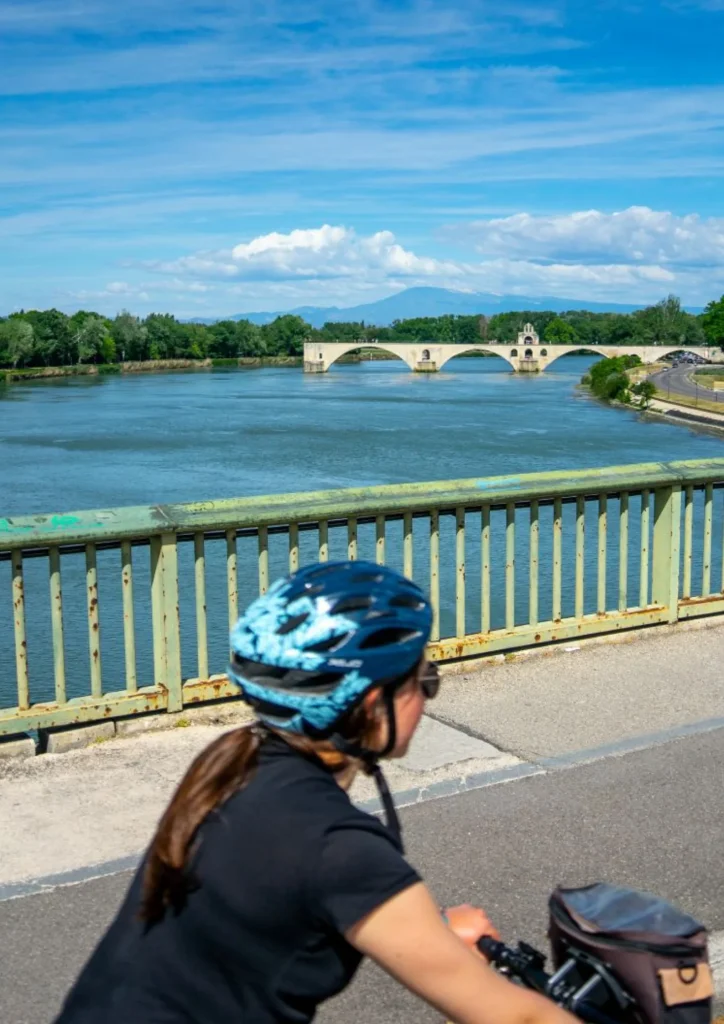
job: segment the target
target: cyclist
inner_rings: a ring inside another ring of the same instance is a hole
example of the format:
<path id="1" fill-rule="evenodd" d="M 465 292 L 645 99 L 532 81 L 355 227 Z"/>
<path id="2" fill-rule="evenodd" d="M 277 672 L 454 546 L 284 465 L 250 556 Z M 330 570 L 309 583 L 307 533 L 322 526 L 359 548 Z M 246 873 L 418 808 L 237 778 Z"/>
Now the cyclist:
<path id="1" fill-rule="evenodd" d="M 256 713 L 256 723 L 223 734 L 196 758 L 171 801 L 120 911 L 66 1000 L 57 1024 L 219 1024 L 311 1021 L 318 1005 L 348 985 L 364 954 L 369 956 L 407 987 L 459 1024 L 569 1024 L 574 1019 L 547 1000 L 498 976 L 474 949 L 480 936 L 498 936 L 483 911 L 464 905 L 442 915 L 425 885 L 404 857 L 394 808 L 377 760 L 404 755 L 422 715 L 425 700 L 437 692 L 437 675 L 423 657 L 432 622 L 431 607 L 418 586 L 390 569 L 363 562 L 314 564 L 280 581 L 249 607 L 232 632 L 230 674 Z M 377 778 L 388 826 L 351 804 L 347 791 L 359 768 Z"/>

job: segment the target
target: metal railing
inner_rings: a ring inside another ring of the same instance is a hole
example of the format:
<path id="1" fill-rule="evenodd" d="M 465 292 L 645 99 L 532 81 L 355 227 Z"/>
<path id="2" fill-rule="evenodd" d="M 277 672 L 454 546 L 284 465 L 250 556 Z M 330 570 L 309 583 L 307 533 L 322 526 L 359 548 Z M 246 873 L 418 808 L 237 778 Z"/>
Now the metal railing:
<path id="1" fill-rule="evenodd" d="M 594 470 L 338 490 L 190 504 L 0 519 L 0 735 L 163 710 L 178 711 L 189 704 L 233 696 L 239 689 L 224 676 L 229 628 L 242 608 L 277 576 L 310 561 L 361 557 L 397 567 L 430 593 L 436 614 L 429 655 L 443 661 L 724 612 L 724 459 L 627 466 Z"/>

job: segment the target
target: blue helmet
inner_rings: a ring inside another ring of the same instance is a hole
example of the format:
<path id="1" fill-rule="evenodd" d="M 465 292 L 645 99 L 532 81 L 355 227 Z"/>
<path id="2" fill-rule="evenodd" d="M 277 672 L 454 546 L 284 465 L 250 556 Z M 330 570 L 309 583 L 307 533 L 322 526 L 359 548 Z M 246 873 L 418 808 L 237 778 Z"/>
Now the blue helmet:
<path id="1" fill-rule="evenodd" d="M 432 627 L 432 607 L 418 586 L 392 569 L 364 561 L 313 564 L 279 581 L 248 607 L 231 632 L 230 676 L 241 688 L 245 700 L 253 706 L 263 723 L 295 733 L 320 737 L 331 734 L 339 721 L 372 686 L 393 687 L 406 679 L 421 659 Z"/>

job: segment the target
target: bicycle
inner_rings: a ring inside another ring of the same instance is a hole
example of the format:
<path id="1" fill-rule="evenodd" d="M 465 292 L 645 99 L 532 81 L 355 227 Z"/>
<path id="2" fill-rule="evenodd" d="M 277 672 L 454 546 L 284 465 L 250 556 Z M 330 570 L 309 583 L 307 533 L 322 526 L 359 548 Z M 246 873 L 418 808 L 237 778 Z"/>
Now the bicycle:
<path id="1" fill-rule="evenodd" d="M 525 942 L 519 942 L 516 949 L 484 936 L 478 943 L 479 950 L 501 974 L 547 997 L 588 1024 L 621 1024 L 621 1020 L 628 1019 L 626 1012 L 634 1006 L 633 997 L 628 994 L 618 981 L 608 965 L 589 954 L 571 947 L 569 958 L 552 974 L 545 971 L 546 955 Z"/>

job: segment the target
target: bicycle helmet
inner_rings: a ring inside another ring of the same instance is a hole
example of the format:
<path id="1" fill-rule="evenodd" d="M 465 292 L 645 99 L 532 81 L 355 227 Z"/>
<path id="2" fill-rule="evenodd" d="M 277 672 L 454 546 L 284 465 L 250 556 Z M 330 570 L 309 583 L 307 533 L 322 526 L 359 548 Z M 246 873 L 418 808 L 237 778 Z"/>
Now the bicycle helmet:
<path id="1" fill-rule="evenodd" d="M 432 607 L 417 585 L 390 568 L 363 561 L 312 564 L 279 581 L 249 606 L 231 632 L 230 677 L 240 686 L 245 700 L 255 709 L 261 722 L 277 729 L 319 738 L 332 736 L 339 721 L 375 685 L 391 692 L 408 677 L 422 657 L 432 626 Z"/>

